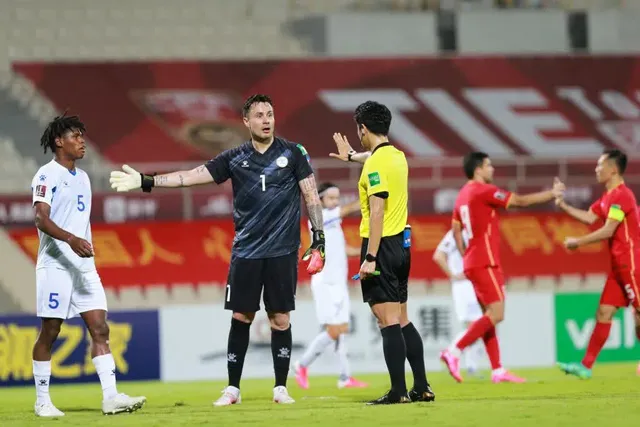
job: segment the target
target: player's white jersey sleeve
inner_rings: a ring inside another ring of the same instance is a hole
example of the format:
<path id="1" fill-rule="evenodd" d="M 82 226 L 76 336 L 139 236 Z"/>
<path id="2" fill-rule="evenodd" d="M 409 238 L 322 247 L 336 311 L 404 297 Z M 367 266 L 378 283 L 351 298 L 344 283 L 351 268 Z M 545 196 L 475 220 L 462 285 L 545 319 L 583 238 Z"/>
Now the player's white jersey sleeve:
<path id="1" fill-rule="evenodd" d="M 46 165 L 40 168 L 34 177 L 31 184 L 32 196 L 32 205 L 34 205 L 38 202 L 46 203 L 51 207 L 53 195 L 56 188 L 57 178 L 57 174 L 53 173 Z"/>
<path id="2" fill-rule="evenodd" d="M 57 226 L 70 233 L 91 243 L 90 219 L 92 195 L 89 177 L 85 172 L 76 167 L 75 174 L 53 160 L 39 169 L 32 181 L 33 205 L 39 202 L 51 205 L 50 218 Z M 93 258 L 82 258 L 75 254 L 67 243 L 57 240 L 38 230 L 40 244 L 36 268 L 54 267 L 79 271 L 90 271 L 95 269 L 95 263 Z"/>

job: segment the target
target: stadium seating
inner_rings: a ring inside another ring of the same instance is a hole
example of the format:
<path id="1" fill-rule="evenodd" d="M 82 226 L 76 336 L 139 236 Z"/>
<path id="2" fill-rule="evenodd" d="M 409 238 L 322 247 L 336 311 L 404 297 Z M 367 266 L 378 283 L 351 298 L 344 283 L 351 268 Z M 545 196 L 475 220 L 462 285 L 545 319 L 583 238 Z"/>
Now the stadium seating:
<path id="1" fill-rule="evenodd" d="M 24 158 L 17 150 L 13 140 L 0 136 L 0 193 L 25 193 L 29 191 L 29 184 L 38 167 L 33 158 Z"/>
<path id="2" fill-rule="evenodd" d="M 112 58 L 142 60 L 153 58 L 229 58 L 300 57 L 309 54 L 303 42 L 283 31 L 283 24 L 291 18 L 349 10 L 377 10 L 382 9 L 405 10 L 469 7 L 490 7 L 493 2 L 485 0 L 458 1 L 436 0 L 235 0 L 185 0 L 178 2 L 167 0 L 146 1 L 142 0 L 85 0 L 81 8 L 74 0 L 59 0 L 54 3 L 44 0 L 21 0 L 18 6 L 0 15 L 0 31 L 4 31 L 10 47 L 6 53 L 0 48 L 0 69 L 7 68 L 9 60 L 90 60 Z M 620 0 L 564 0 L 556 2 L 538 2 L 532 6 L 564 7 L 570 9 L 614 7 L 624 5 L 632 8 L 636 2 Z M 502 2 L 507 6 L 516 7 L 524 2 L 514 0 Z M 73 26 L 65 27 L 64 22 L 74 22 Z"/>

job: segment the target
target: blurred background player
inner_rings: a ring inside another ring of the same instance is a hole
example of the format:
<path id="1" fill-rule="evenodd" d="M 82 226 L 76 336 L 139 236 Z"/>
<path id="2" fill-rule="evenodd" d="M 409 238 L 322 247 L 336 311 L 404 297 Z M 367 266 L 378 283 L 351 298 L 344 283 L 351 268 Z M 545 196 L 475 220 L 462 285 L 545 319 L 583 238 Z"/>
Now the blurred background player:
<path id="1" fill-rule="evenodd" d="M 233 186 L 235 236 L 225 298 L 225 309 L 233 311 L 227 349 L 228 375 L 229 382 L 214 406 L 225 406 L 241 402 L 240 385 L 245 356 L 248 348 L 251 324 L 260 308 L 260 297 L 264 287 L 263 299 L 271 327 L 271 346 L 275 377 L 272 400 L 277 403 L 290 404 L 295 402 L 286 389 L 292 344 L 290 312 L 295 309 L 295 298 L 298 274 L 298 250 L 300 246 L 301 193 L 305 200 L 312 230 L 312 243 L 302 260 L 310 260 L 306 271 L 314 275 L 322 270 L 325 258 L 322 208 L 308 155 L 303 146 L 275 136 L 275 118 L 272 100 L 266 95 L 258 94 L 247 98 L 242 110 L 243 120 L 251 139 L 238 147 L 223 152 L 202 166 L 189 171 L 181 171 L 155 176 L 144 175 L 125 165 L 124 172 L 115 171 L 111 173 L 112 187 L 118 191 L 128 191 L 141 188 L 148 192 L 154 187 L 185 187 L 214 182 L 219 185 L 231 178 Z"/>
<path id="2" fill-rule="evenodd" d="M 37 315 L 41 320 L 41 328 L 33 349 L 33 370 L 37 395 L 35 414 L 42 417 L 57 417 L 66 415 L 53 405 L 49 393 L 52 347 L 57 338 L 64 320 L 78 316 L 82 318 L 91 336 L 91 356 L 103 390 L 102 412 L 106 414 L 137 411 L 146 403 L 146 397 L 130 397 L 116 390 L 116 366 L 109 347 L 109 327 L 106 320 L 107 306 L 106 296 L 94 262 L 90 221 L 92 202 L 92 193 L 89 177 L 84 171 L 76 167 L 76 161 L 84 157 L 86 149 L 84 136 L 86 128 L 77 116 L 62 115 L 49 123 L 41 138 L 41 144 L 46 154 L 49 149 L 54 153 L 54 159 L 39 169 L 33 178 L 32 187 L 35 221 L 40 242 L 36 266 Z"/>
<path id="3" fill-rule="evenodd" d="M 441 353 L 440 358 L 444 362 L 453 378 L 460 383 L 463 379 L 459 370 L 459 359 L 462 351 L 480 338 L 483 339 L 492 368 L 492 379 L 493 383 L 506 382 L 524 382 L 525 380 L 509 372 L 502 367 L 496 327 L 504 318 L 504 278 L 499 258 L 500 246 L 499 222 L 497 212 L 497 208 L 524 207 L 549 202 L 565 189 L 557 177 L 552 190 L 525 195 L 520 195 L 503 190 L 491 184 L 493 180 L 494 168 L 488 155 L 482 152 L 472 152 L 464 157 L 463 168 L 466 176 L 469 180 L 462 188 L 457 197 L 453 213 L 452 228 L 454 238 L 459 251 L 463 254 L 464 274 L 472 282 L 477 298 L 483 309 L 484 315 L 473 323 L 459 340 Z M 467 231 L 469 244 L 465 249 L 462 233 L 463 229 Z"/>
<path id="4" fill-rule="evenodd" d="M 635 310 L 636 337 L 640 340 L 640 273 L 637 269 L 640 258 L 640 228 L 637 201 L 632 191 L 625 185 L 623 177 L 627 164 L 627 156 L 618 149 L 607 150 L 599 157 L 595 171 L 598 183 L 603 184 L 605 188 L 604 194 L 585 211 L 568 205 L 561 196 L 556 198 L 556 205 L 572 217 L 586 224 L 593 224 L 597 221 L 605 222 L 598 230 L 581 237 L 567 237 L 564 243 L 567 249 L 575 250 L 585 245 L 607 240 L 610 251 L 611 268 L 604 286 L 596 314 L 596 324 L 589 341 L 585 355 L 581 363 L 559 363 L 560 370 L 583 379 L 591 378 L 593 366 L 610 333 L 613 317 L 618 309 L 632 305 Z M 640 375 L 640 364 L 637 371 Z"/>
<path id="5" fill-rule="evenodd" d="M 361 214 L 360 235 L 362 239 L 360 277 L 363 298 L 377 319 L 382 337 L 384 356 L 392 387 L 386 394 L 367 403 L 371 405 L 434 401 L 436 397 L 427 380 L 424 359 L 424 349 L 421 335 L 407 317 L 408 283 L 411 265 L 411 244 L 410 231 L 407 225 L 408 213 L 408 166 L 405 154 L 390 143 L 388 138 L 392 117 L 390 110 L 384 105 L 374 101 L 367 101 L 357 106 L 354 117 L 357 127 L 357 134 L 365 153 L 357 153 L 350 145 L 345 137 L 338 133 L 333 135 L 338 151 L 329 156 L 345 161 L 353 161 L 364 164 L 358 184 Z M 405 376 L 405 358 L 409 361 L 413 373 L 414 387 L 407 393 Z"/>
<path id="6" fill-rule="evenodd" d="M 342 218 L 360 210 L 359 200 L 340 207 L 340 189 L 332 183 L 322 183 L 318 189 L 323 208 L 323 218 L 327 252 L 324 270 L 311 278 L 311 286 L 318 322 L 325 328 L 311 342 L 300 360 L 293 363 L 297 382 L 302 389 L 309 389 L 308 368 L 313 362 L 330 344 L 334 344 L 340 367 L 339 388 L 353 388 L 366 387 L 366 384 L 352 377 L 348 358 L 346 341 L 349 329 L 350 311 L 350 305 L 348 283 L 348 257 L 360 256 L 360 249 L 347 245 L 342 228 Z M 311 230 L 311 223 L 307 224 Z"/>
<path id="7" fill-rule="evenodd" d="M 453 232 L 449 230 L 440 242 L 434 252 L 433 259 L 450 281 L 451 281 L 452 293 L 455 311 L 459 321 L 463 327 L 463 331 L 455 338 L 454 342 L 457 342 L 464 334 L 469 326 L 478 319 L 482 317 L 482 310 L 479 304 L 471 282 L 464 275 L 464 271 L 462 255 L 458 249 L 453 236 Z M 478 368 L 478 358 L 481 357 L 482 347 L 479 339 L 464 351 L 464 363 L 468 373 L 472 375 L 476 373 Z M 468 247 L 468 238 L 467 231 L 463 229 L 462 234 L 465 247 Z"/>

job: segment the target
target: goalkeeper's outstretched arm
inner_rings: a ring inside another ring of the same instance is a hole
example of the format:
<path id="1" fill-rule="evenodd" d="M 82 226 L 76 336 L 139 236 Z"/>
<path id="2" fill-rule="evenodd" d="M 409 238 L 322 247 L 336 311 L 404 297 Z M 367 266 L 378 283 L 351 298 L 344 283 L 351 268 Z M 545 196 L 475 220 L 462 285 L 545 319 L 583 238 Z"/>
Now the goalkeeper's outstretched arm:
<path id="1" fill-rule="evenodd" d="M 153 187 L 158 187 L 173 188 L 193 186 L 215 182 L 211 174 L 204 165 L 198 167 L 191 170 L 174 172 L 152 176 L 143 174 L 127 165 L 122 165 L 122 171 L 111 171 L 110 178 L 111 187 L 119 192 L 123 192 L 141 189 L 146 192 L 150 192 Z"/>
<path id="2" fill-rule="evenodd" d="M 187 187 L 215 182 L 211 174 L 203 164 L 202 166 L 186 171 L 180 171 L 154 176 L 154 186 L 159 187 L 175 188 L 176 187 Z"/>

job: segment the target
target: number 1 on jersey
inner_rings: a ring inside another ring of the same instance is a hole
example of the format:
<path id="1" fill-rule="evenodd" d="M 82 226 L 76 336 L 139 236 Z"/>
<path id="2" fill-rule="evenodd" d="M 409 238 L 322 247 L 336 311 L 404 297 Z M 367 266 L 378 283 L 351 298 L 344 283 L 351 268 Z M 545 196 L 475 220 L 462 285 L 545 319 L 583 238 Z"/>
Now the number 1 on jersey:
<path id="1" fill-rule="evenodd" d="M 266 191 L 266 176 L 265 174 L 261 174 L 260 176 L 262 188 L 262 191 Z"/>
<path id="2" fill-rule="evenodd" d="M 459 209 L 462 222 L 465 230 L 467 231 L 469 239 L 473 238 L 473 234 L 471 226 L 470 214 L 468 205 L 462 205 Z"/>

